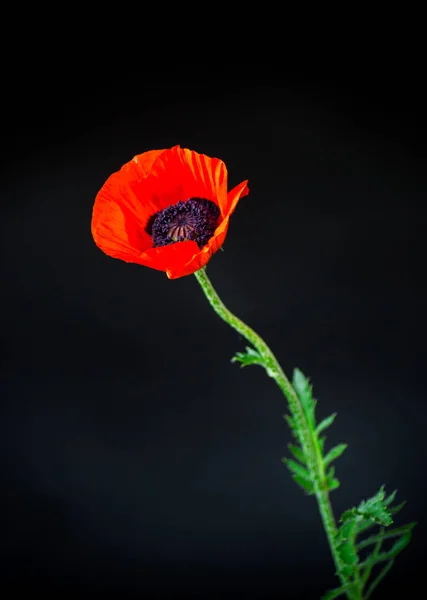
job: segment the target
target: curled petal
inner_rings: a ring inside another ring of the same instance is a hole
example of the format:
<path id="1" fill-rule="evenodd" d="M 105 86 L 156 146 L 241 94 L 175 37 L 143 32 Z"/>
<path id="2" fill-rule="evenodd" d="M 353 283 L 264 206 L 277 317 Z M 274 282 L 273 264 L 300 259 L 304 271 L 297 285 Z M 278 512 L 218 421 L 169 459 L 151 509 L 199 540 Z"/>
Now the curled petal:
<path id="1" fill-rule="evenodd" d="M 243 197 L 249 194 L 249 189 L 247 185 L 248 181 L 245 180 L 228 192 L 227 199 L 225 207 L 225 212 L 229 217 L 233 213 L 236 207 L 239 200 Z"/>

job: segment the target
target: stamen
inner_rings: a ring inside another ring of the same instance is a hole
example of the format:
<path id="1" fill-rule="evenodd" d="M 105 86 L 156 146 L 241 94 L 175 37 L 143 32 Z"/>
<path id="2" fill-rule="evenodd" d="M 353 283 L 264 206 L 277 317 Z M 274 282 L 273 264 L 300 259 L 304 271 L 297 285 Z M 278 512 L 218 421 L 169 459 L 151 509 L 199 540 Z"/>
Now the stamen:
<path id="1" fill-rule="evenodd" d="M 153 242 L 153 246 L 157 247 L 183 241 L 196 241 L 200 249 L 206 244 L 213 235 L 218 223 L 220 213 L 219 209 L 215 203 L 209 200 L 201 198 L 191 198 L 186 201 L 180 201 L 176 204 L 156 213 L 149 221 L 146 228 L 147 233 L 152 236 Z"/>

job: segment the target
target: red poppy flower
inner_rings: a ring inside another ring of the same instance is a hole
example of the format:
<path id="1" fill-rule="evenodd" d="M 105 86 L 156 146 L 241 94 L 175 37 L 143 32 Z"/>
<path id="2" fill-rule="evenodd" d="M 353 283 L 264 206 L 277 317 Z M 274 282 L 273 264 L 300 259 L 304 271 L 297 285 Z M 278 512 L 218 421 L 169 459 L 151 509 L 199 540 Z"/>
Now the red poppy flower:
<path id="1" fill-rule="evenodd" d="M 227 193 L 227 170 L 223 161 L 176 146 L 166 150 L 152 150 L 136 156 L 118 171 L 110 176 L 97 195 L 93 209 L 92 224 L 92 235 L 97 246 L 109 256 L 163 271 L 172 279 L 191 274 L 205 266 L 212 255 L 220 249 L 226 237 L 230 218 L 239 200 L 249 192 L 246 180 Z"/>

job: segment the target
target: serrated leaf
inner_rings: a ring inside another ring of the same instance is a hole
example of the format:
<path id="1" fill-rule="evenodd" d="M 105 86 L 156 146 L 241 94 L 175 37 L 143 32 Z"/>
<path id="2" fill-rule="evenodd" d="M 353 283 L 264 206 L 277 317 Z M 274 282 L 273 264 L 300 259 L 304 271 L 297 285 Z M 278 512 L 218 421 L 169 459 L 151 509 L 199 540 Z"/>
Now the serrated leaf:
<path id="1" fill-rule="evenodd" d="M 337 572 L 338 576 L 342 576 L 347 579 L 351 577 L 353 574 L 353 569 L 351 566 L 347 565 L 344 564 Z"/>
<path id="2" fill-rule="evenodd" d="M 290 428 L 294 431 L 296 430 L 296 426 L 293 418 L 289 415 L 286 414 L 282 416 L 284 417 L 284 418 L 287 422 Z"/>
<path id="3" fill-rule="evenodd" d="M 342 560 L 346 565 L 354 567 L 358 562 L 358 557 L 353 544 L 348 542 L 341 545 L 339 549 L 339 553 Z"/>
<path id="4" fill-rule="evenodd" d="M 346 520 L 339 528 L 336 535 L 336 540 L 338 544 L 351 538 L 355 538 L 356 524 L 355 520 Z"/>
<path id="5" fill-rule="evenodd" d="M 358 557 L 353 544 L 350 542 L 346 542 L 341 545 L 338 549 L 339 554 L 341 559 L 347 566 L 354 567 L 358 562 Z"/>
<path id="6" fill-rule="evenodd" d="M 356 507 L 344 512 L 340 520 L 347 520 L 350 518 L 357 518 L 358 522 L 358 531 L 361 532 L 371 527 L 373 523 L 385 526 L 390 526 L 393 522 L 391 517 L 391 513 L 384 504 L 385 494 L 383 485 L 378 492 L 373 497 L 363 501 Z"/>
<path id="7" fill-rule="evenodd" d="M 316 403 L 312 396 L 312 386 L 310 385 L 308 380 L 299 369 L 294 369 L 292 383 L 303 408 L 309 426 L 314 430 L 315 428 L 315 409 Z"/>
<path id="8" fill-rule="evenodd" d="M 354 507 L 343 512 L 340 518 L 340 522 L 344 523 L 345 522 L 350 520 L 354 520 L 358 515 L 357 516 L 357 511 Z"/>
<path id="9" fill-rule="evenodd" d="M 368 517 L 380 525 L 388 526 L 394 522 L 384 503 L 385 493 L 383 485 L 374 497 L 361 502 L 357 508 L 357 512 L 364 517 Z"/>
<path id="10" fill-rule="evenodd" d="M 372 497 L 362 501 L 359 505 L 359 510 L 362 506 L 368 506 L 376 504 L 379 502 L 382 503 L 384 500 L 386 495 L 384 486 L 381 486 L 377 493 L 373 496 Z"/>
<path id="11" fill-rule="evenodd" d="M 337 413 L 333 413 L 328 417 L 322 420 L 317 426 L 316 431 L 316 435 L 318 435 L 327 428 L 333 423 L 337 415 Z"/>
<path id="12" fill-rule="evenodd" d="M 312 479 L 307 469 L 299 463 L 291 459 L 283 458 L 282 460 L 293 474 L 311 483 Z"/>
<path id="13" fill-rule="evenodd" d="M 291 475 L 295 481 L 308 495 L 312 495 L 316 492 L 314 492 L 313 484 L 310 482 L 302 478 L 295 474 Z"/>
<path id="14" fill-rule="evenodd" d="M 341 559 L 346 565 L 353 566 L 358 563 L 358 558 L 354 543 L 355 539 L 356 523 L 354 520 L 349 520 L 342 525 L 339 529 L 336 536 L 337 549 L 340 555 Z"/>
<path id="15" fill-rule="evenodd" d="M 306 460 L 303 452 L 301 448 L 300 447 L 293 444 L 288 444 L 289 451 L 290 451 L 295 458 L 295 459 L 299 461 L 303 464 L 305 465 L 306 464 Z"/>
<path id="16" fill-rule="evenodd" d="M 241 363 L 241 368 L 249 365 L 257 364 L 266 367 L 264 360 L 260 354 L 254 349 L 250 347 L 246 347 L 245 352 L 237 352 L 235 356 L 231 360 L 231 362 L 237 362 Z"/>
<path id="17" fill-rule="evenodd" d="M 330 450 L 328 452 L 324 458 L 324 464 L 326 468 L 331 462 L 335 460 L 340 456 L 341 456 L 348 446 L 347 444 L 343 443 L 337 445 Z"/>
<path id="18" fill-rule="evenodd" d="M 288 415 L 284 415 L 284 418 L 287 422 L 291 430 L 291 432 L 294 438 L 300 441 L 299 438 L 298 430 L 295 424 L 294 418 Z"/>

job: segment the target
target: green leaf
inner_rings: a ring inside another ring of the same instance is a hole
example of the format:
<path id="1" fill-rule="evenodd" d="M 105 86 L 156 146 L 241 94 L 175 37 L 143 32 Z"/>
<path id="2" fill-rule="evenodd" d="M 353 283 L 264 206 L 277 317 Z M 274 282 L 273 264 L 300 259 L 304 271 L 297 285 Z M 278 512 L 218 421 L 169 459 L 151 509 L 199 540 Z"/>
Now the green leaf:
<path id="1" fill-rule="evenodd" d="M 353 574 L 353 569 L 351 566 L 347 565 L 342 565 L 338 570 L 336 574 L 340 576 L 342 576 L 347 579 L 351 578 Z"/>
<path id="2" fill-rule="evenodd" d="M 327 482 L 327 489 L 330 491 L 332 491 L 340 487 L 340 481 L 336 478 L 334 478 Z"/>
<path id="3" fill-rule="evenodd" d="M 343 523 L 347 521 L 356 519 L 358 516 L 357 510 L 356 508 L 352 508 L 343 512 L 339 520 Z"/>
<path id="4" fill-rule="evenodd" d="M 314 488 L 312 483 L 302 478 L 295 474 L 292 475 L 292 476 L 296 483 L 309 495 L 314 495 Z"/>
<path id="5" fill-rule="evenodd" d="M 292 383 L 303 408 L 309 426 L 314 430 L 315 428 L 315 409 L 316 403 L 312 396 L 312 386 L 310 385 L 308 380 L 299 369 L 294 369 Z"/>
<path id="6" fill-rule="evenodd" d="M 335 474 L 335 466 L 331 466 L 329 470 L 327 471 L 326 476 L 326 480 L 331 479 L 333 479 Z"/>
<path id="7" fill-rule="evenodd" d="M 380 552 L 383 540 L 382 537 L 384 533 L 384 527 L 380 527 L 380 531 L 374 548 L 372 552 L 369 557 L 371 562 L 363 568 L 359 570 L 361 578 L 362 587 L 364 588 L 368 581 L 371 575 L 372 570 L 375 564 L 376 558 Z"/>
<path id="8" fill-rule="evenodd" d="M 349 566 L 355 566 L 358 562 L 358 557 L 353 544 L 348 542 L 341 546 L 338 550 L 341 558 L 344 563 Z"/>
<path id="9" fill-rule="evenodd" d="M 300 438 L 298 429 L 293 418 L 294 417 L 292 417 L 288 415 L 284 415 L 284 418 L 287 422 L 291 430 L 293 437 L 300 441 Z"/>
<path id="10" fill-rule="evenodd" d="M 325 467 L 329 465 L 329 464 L 340 456 L 342 455 L 342 454 L 348 446 L 347 444 L 343 443 L 334 447 L 330 450 L 329 451 L 324 458 L 324 463 Z"/>
<path id="11" fill-rule="evenodd" d="M 288 444 L 289 451 L 291 452 L 295 459 L 299 461 L 303 464 L 306 464 L 306 460 L 303 452 L 301 448 L 300 447 L 293 444 Z"/>
<path id="12" fill-rule="evenodd" d="M 357 564 L 359 561 L 354 543 L 356 536 L 356 522 L 354 519 L 345 522 L 338 530 L 335 539 L 335 543 L 342 562 L 351 567 Z"/>
<path id="13" fill-rule="evenodd" d="M 335 473 L 335 469 L 333 465 L 328 472 L 327 471 L 325 482 L 326 480 L 326 486 L 329 491 L 332 491 L 340 486 L 340 483 L 338 479 L 334 477 Z"/>
<path id="14" fill-rule="evenodd" d="M 373 497 L 363 501 L 358 506 L 348 510 L 343 513 L 340 520 L 345 521 L 353 518 L 357 518 L 358 524 L 358 531 L 359 533 L 370 527 L 372 523 L 374 523 L 385 526 L 390 526 L 393 522 L 390 512 L 384 504 L 385 494 L 383 485 L 378 492 Z"/>
<path id="15" fill-rule="evenodd" d="M 326 440 L 326 436 L 325 436 L 318 438 L 319 445 L 322 456 L 324 453 L 324 445 Z"/>
<path id="16" fill-rule="evenodd" d="M 365 519 L 365 518 L 360 517 L 357 527 L 358 527 L 358 534 L 362 533 L 376 525 L 376 522 L 369 518 Z M 398 505 L 394 507 L 387 506 L 388 513 L 392 516 L 396 514 L 406 505 L 406 501 L 404 501 Z M 395 495 L 394 491 L 390 496 L 383 501 L 383 504 L 389 505 Z M 391 496 L 393 497 L 390 501 L 388 501 Z M 352 509 L 356 511 L 358 509 Z"/>
<path id="17" fill-rule="evenodd" d="M 358 519 L 359 519 L 357 523 L 357 529 L 358 535 L 375 526 L 376 526 L 376 523 L 370 519 L 365 519 L 359 515 Z"/>
<path id="18" fill-rule="evenodd" d="M 394 522 L 387 508 L 384 504 L 385 493 L 383 485 L 374 497 L 361 502 L 357 508 L 357 512 L 364 517 L 368 517 L 380 525 L 388 526 Z"/>
<path id="19" fill-rule="evenodd" d="M 286 414 L 282 416 L 284 417 L 284 418 L 287 422 L 290 428 L 293 432 L 296 432 L 296 428 L 297 429 L 293 418 L 289 415 Z"/>
<path id="20" fill-rule="evenodd" d="M 231 360 L 231 362 L 237 362 L 241 363 L 241 368 L 249 365 L 257 364 L 266 367 L 263 357 L 254 349 L 250 347 L 246 347 L 246 352 L 238 352 Z"/>
<path id="21" fill-rule="evenodd" d="M 404 501 L 398 505 L 395 506 L 388 509 L 390 514 L 393 515 L 394 515 L 398 512 L 406 505 L 406 501 Z"/>
<path id="22" fill-rule="evenodd" d="M 310 475 L 308 471 L 305 467 L 293 460 L 286 458 L 281 459 L 287 466 L 291 472 L 293 478 L 300 487 L 302 487 L 305 492 L 310 495 L 314 494 L 314 489 L 312 481 Z"/>
<path id="23" fill-rule="evenodd" d="M 400 504 L 393 507 L 391 505 L 393 502 L 397 493 L 397 490 L 394 490 L 389 496 L 385 498 L 383 502 L 384 506 L 388 507 L 388 512 L 392 515 L 396 514 L 398 512 L 406 505 L 406 501 L 401 502 Z"/>
<path id="24" fill-rule="evenodd" d="M 412 528 L 409 530 L 398 539 L 395 542 L 392 547 L 389 551 L 385 553 L 379 554 L 378 559 L 380 561 L 393 559 L 408 545 L 411 540 L 412 536 Z"/>
<path id="25" fill-rule="evenodd" d="M 394 564 L 394 560 L 391 560 L 381 571 L 372 583 L 367 591 L 365 597 L 364 595 L 365 600 L 369 600 L 371 597 L 374 590 L 377 586 L 390 570 Z"/>
<path id="26" fill-rule="evenodd" d="M 354 543 L 356 534 L 356 520 L 349 520 L 342 525 L 337 532 L 336 538 L 337 549 L 342 560 L 346 565 L 353 566 L 358 563 L 358 557 Z"/>
<path id="27" fill-rule="evenodd" d="M 337 415 L 337 413 L 333 413 L 328 417 L 322 420 L 317 426 L 316 431 L 316 435 L 318 435 L 327 428 L 333 423 Z"/>
<path id="28" fill-rule="evenodd" d="M 383 504 L 385 505 L 383 506 L 389 507 L 392 503 L 394 500 L 397 493 L 397 490 L 394 490 L 388 497 L 384 498 Z"/>
<path id="29" fill-rule="evenodd" d="M 382 563 L 385 565 L 369 587 L 367 593 L 363 596 L 365 600 L 371 597 L 373 591 L 389 570 L 395 558 L 410 542 L 413 528 L 417 524 L 413 522 L 403 526 L 388 530 L 385 528 L 392 523 L 391 513 L 399 507 L 390 507 L 396 496 L 396 491 L 386 496 L 383 485 L 374 496 L 361 502 L 358 506 L 345 511 L 340 518 L 341 524 L 334 539 L 334 544 L 340 561 L 339 566 L 339 574 L 348 580 L 353 579 L 359 582 L 356 592 L 360 593 L 369 583 L 374 568 Z M 356 543 L 357 536 L 362 532 L 376 525 L 380 525 L 379 532 Z M 334 467 L 332 466 L 327 473 L 326 480 L 327 486 L 335 486 Z M 359 556 L 359 552 L 364 550 L 370 546 L 374 546 L 371 553 L 362 560 Z M 381 547 L 387 539 L 394 542 L 388 551 Z"/>
<path id="30" fill-rule="evenodd" d="M 308 471 L 305 467 L 293 460 L 286 458 L 281 459 L 287 466 L 292 473 L 305 480 L 311 483 L 312 479 Z"/>
<path id="31" fill-rule="evenodd" d="M 371 545 L 376 544 L 380 541 L 382 542 L 387 539 L 391 539 L 395 537 L 410 533 L 417 523 L 416 522 L 412 522 L 406 525 L 396 528 L 389 530 L 383 531 L 378 534 L 370 536 L 357 544 L 357 549 L 360 550 L 365 548 Z"/>
<path id="32" fill-rule="evenodd" d="M 412 527 L 399 537 L 393 545 L 390 550 L 380 553 L 377 551 L 382 541 L 381 539 L 378 540 L 376 548 L 373 553 L 368 556 L 360 565 L 361 568 L 366 568 L 370 569 L 377 563 L 389 561 L 395 559 L 398 554 L 408 545 L 411 539 L 412 535 Z"/>
<path id="33" fill-rule="evenodd" d="M 296 428 L 295 425 L 293 418 L 290 415 L 284 414 L 283 417 L 287 422 L 290 428 L 293 430 Z"/>
<path id="34" fill-rule="evenodd" d="M 378 524 L 370 518 L 364 519 L 363 517 L 359 517 L 359 520 L 357 524 L 357 533 L 359 534 L 371 528 Z M 388 509 L 388 512 L 393 515 L 403 508 L 406 502 L 402 502 L 398 507 Z"/>
<path id="35" fill-rule="evenodd" d="M 324 596 L 322 596 L 321 600 L 334 600 L 339 597 L 345 595 L 350 586 L 349 585 L 345 585 L 338 588 L 336 588 L 327 592 Z"/>
<path id="36" fill-rule="evenodd" d="M 355 527 L 356 523 L 355 520 L 348 520 L 342 524 L 339 528 L 336 535 L 336 542 L 340 543 L 349 539 L 350 538 L 354 539 L 356 534 Z"/>

